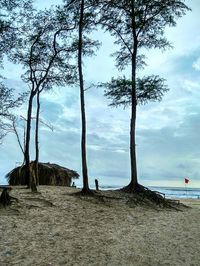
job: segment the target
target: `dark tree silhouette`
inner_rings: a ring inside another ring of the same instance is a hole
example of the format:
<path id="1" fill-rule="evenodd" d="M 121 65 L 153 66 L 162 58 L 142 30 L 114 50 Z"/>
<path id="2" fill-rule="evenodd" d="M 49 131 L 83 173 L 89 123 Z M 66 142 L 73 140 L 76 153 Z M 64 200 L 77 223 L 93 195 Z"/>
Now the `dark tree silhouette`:
<path id="1" fill-rule="evenodd" d="M 11 125 L 13 122 L 11 121 L 14 121 L 14 110 L 22 104 L 24 100 L 24 94 L 20 95 L 17 98 L 14 94 L 14 89 L 9 88 L 5 86 L 5 85 L 2 80 L 0 83 L 0 140 L 2 140 L 10 131 L 11 133 Z"/>
<path id="2" fill-rule="evenodd" d="M 9 54 L 12 48 L 17 45 L 17 35 L 18 29 L 16 23 L 23 20 L 23 14 L 28 13 L 31 9 L 31 1 L 27 0 L 8 0 L 6 1 L 0 1 L 0 67 L 2 67 L 3 61 L 4 56 Z M 14 113 L 13 115 L 12 109 L 22 104 L 23 99 L 22 95 L 18 97 L 14 96 L 14 89 L 8 88 L 5 84 L 5 79 L 0 75 L 0 140 L 9 132 L 10 132 L 11 124 L 14 118 Z"/>
<path id="3" fill-rule="evenodd" d="M 161 101 L 163 96 L 168 90 L 168 88 L 165 83 L 165 82 L 166 81 L 158 76 L 151 75 L 153 76 L 147 76 L 142 78 L 137 78 L 136 83 L 136 92 L 137 104 L 141 104 L 142 105 L 146 104 L 150 101 Z M 110 106 L 115 107 L 121 106 L 125 107 L 129 107 L 131 104 L 131 95 L 132 81 L 127 79 L 125 77 L 121 78 L 115 79 L 113 78 L 112 77 L 111 82 L 99 84 L 101 85 L 99 86 L 105 88 L 105 94 L 104 94 L 107 98 L 111 100 Z"/>
<path id="4" fill-rule="evenodd" d="M 83 69 L 83 56 L 90 56 L 94 54 L 93 49 L 98 47 L 99 43 L 92 40 L 87 36 L 91 33 L 94 28 L 96 24 L 95 20 L 96 16 L 96 8 L 95 1 L 87 0 L 73 0 L 69 1 L 65 1 L 65 8 L 73 12 L 74 16 L 74 20 L 77 21 L 77 36 L 74 43 L 74 47 L 77 54 L 77 63 L 79 79 L 80 96 L 81 116 L 81 122 L 82 126 L 81 133 L 81 149 L 82 167 L 83 185 L 82 194 L 90 194 L 92 193 L 89 187 L 88 176 L 87 163 L 86 140 L 86 122 L 85 99 L 85 89 Z"/>
<path id="5" fill-rule="evenodd" d="M 70 25 L 61 26 L 55 17 L 55 10 L 48 10 L 35 13 L 33 13 L 31 18 L 29 17 L 22 29 L 20 43 L 12 54 L 12 59 L 15 63 L 19 63 L 23 65 L 26 71 L 23 76 L 23 81 L 30 87 L 27 115 L 25 146 L 24 154 L 25 158 L 25 164 L 28 170 L 28 176 L 27 178 L 28 184 L 33 192 L 37 192 L 36 184 L 36 180 L 38 180 L 38 167 L 39 153 L 38 138 L 39 122 L 40 100 L 40 95 L 43 91 L 52 88 L 54 85 L 59 86 L 74 83 L 74 68 L 68 61 L 70 57 L 71 47 L 68 41 L 70 31 L 74 29 L 74 26 Z M 30 147 L 31 127 L 31 123 L 33 108 L 33 100 L 37 96 L 36 126 L 35 137 L 35 149 L 36 153 L 35 164 L 35 170 L 30 168 Z"/>
<path id="6" fill-rule="evenodd" d="M 154 90 L 153 98 L 160 98 L 162 89 L 162 79 L 153 77 L 148 77 L 141 80 L 137 79 L 137 71 L 139 67 L 144 66 L 145 57 L 140 53 L 144 48 L 148 49 L 152 48 L 165 49 L 171 45 L 164 36 L 164 29 L 168 26 L 175 26 L 178 18 L 183 16 L 189 9 L 184 3 L 184 1 L 174 0 L 164 0 L 160 1 L 154 0 L 121 0 L 119 1 L 100 1 L 101 5 L 101 18 L 100 22 L 104 29 L 110 32 L 115 38 L 115 43 L 120 46 L 120 50 L 115 53 L 117 66 L 121 70 L 128 66 L 131 68 L 129 80 L 124 79 L 114 80 L 114 84 L 109 85 L 107 94 L 110 98 L 113 92 L 109 90 L 114 86 L 114 103 L 130 103 L 131 109 L 130 136 L 130 150 L 131 172 L 131 180 L 129 185 L 123 189 L 128 192 L 139 191 L 141 187 L 138 182 L 137 174 L 135 133 L 137 106 L 138 102 L 145 101 L 149 99 L 152 99 L 151 90 Z M 126 97 L 123 99 L 121 92 L 127 89 L 125 92 Z M 116 94 L 120 89 L 120 97 Z M 146 97 L 141 97 L 140 93 L 146 95 Z M 125 85 L 123 89 L 122 82 Z M 161 88 L 159 93 L 159 87 Z"/>
<path id="7" fill-rule="evenodd" d="M 78 43 L 78 70 L 79 74 L 80 90 L 81 111 L 82 125 L 82 135 L 81 144 L 82 160 L 82 164 L 83 184 L 83 192 L 88 193 L 90 189 L 89 190 L 88 173 L 87 166 L 86 147 L 86 121 L 85 108 L 84 89 L 84 85 L 83 74 L 82 65 L 83 45 L 83 29 L 84 25 L 83 23 L 84 19 L 84 15 L 85 1 L 83 0 L 80 3 L 80 10 L 79 27 L 78 34 L 79 32 Z"/>
<path id="8" fill-rule="evenodd" d="M 9 0 L 5 1 L 0 1 L 0 62 L 2 63 L 3 56 L 10 51 L 10 49 L 16 45 L 17 45 L 17 41 L 18 29 L 19 22 L 22 22 L 25 15 L 29 15 L 28 14 L 32 9 L 31 0 Z"/>

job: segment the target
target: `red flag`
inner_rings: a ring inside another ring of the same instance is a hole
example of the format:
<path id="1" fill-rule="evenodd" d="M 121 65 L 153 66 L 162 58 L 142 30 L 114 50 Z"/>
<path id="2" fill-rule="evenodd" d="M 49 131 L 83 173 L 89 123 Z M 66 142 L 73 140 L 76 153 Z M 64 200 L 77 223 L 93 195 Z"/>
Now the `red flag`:
<path id="1" fill-rule="evenodd" d="M 188 184 L 189 183 L 189 179 L 187 178 L 185 178 L 185 184 Z"/>

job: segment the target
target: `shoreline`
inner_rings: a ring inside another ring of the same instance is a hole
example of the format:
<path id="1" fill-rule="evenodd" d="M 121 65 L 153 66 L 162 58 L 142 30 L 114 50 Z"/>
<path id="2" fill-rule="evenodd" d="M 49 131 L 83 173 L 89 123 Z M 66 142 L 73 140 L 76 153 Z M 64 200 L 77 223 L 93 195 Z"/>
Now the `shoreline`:
<path id="1" fill-rule="evenodd" d="M 180 202 L 188 206 L 192 207 L 196 206 L 194 207 L 200 208 L 200 199 L 198 198 L 185 198 L 183 199 L 181 198 L 177 199 L 181 201 Z"/>

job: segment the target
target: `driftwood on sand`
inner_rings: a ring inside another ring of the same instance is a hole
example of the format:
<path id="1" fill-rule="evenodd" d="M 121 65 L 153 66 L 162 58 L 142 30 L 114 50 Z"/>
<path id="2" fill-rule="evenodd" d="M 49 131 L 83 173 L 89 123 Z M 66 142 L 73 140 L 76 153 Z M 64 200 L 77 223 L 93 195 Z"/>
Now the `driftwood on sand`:
<path id="1" fill-rule="evenodd" d="M 70 186 L 72 181 L 72 179 L 76 179 L 79 178 L 79 174 L 75 171 L 58 165 L 57 164 L 47 163 L 38 163 L 39 182 L 39 185 L 47 185 L 66 186 Z M 21 166 L 15 168 L 9 172 L 6 176 L 7 179 L 9 184 L 10 185 L 14 186 L 15 185 L 27 185 L 27 170 L 25 166 Z M 31 162 L 31 165 L 35 163 Z"/>

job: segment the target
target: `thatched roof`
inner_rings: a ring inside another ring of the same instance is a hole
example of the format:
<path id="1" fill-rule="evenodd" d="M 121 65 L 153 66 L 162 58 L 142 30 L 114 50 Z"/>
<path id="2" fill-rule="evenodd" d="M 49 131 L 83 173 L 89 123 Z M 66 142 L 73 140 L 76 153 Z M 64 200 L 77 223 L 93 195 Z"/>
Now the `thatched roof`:
<path id="1" fill-rule="evenodd" d="M 79 178 L 79 174 L 75 171 L 58 165 L 57 164 L 45 163 L 38 163 L 39 181 L 39 185 L 55 185 L 66 186 L 70 186 L 72 178 L 75 179 Z M 20 167 L 17 167 L 12 170 L 6 175 L 9 185 L 27 185 L 26 182 L 27 171 L 24 165 Z M 33 162 L 30 163 L 33 164 Z"/>

